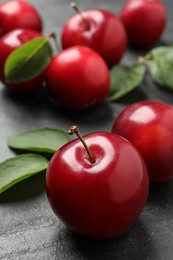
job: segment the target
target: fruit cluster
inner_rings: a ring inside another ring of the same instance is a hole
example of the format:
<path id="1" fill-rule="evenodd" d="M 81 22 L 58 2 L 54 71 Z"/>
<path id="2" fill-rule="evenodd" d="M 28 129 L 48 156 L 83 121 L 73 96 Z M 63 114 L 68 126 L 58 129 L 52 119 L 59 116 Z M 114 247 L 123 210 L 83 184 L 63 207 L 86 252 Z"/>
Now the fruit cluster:
<path id="1" fill-rule="evenodd" d="M 47 195 L 51 206 L 56 215 L 61 219 L 68 228 L 79 234 L 96 238 L 110 238 L 121 234 L 129 229 L 139 216 L 145 206 L 147 200 L 149 189 L 149 184 L 153 182 L 162 182 L 173 178 L 173 120 L 173 107 L 164 103 L 153 101 L 142 101 L 133 104 L 124 109 L 116 119 L 113 125 L 111 132 L 97 132 L 85 135 L 83 139 L 76 125 L 69 129 L 70 134 L 76 133 L 79 138 L 69 142 L 60 148 L 53 156 L 49 164 L 46 175 Z"/>
<path id="2" fill-rule="evenodd" d="M 71 230 L 84 235 L 99 238 L 108 238 L 116 236 L 126 231 L 135 221 L 143 210 L 147 200 L 149 188 L 149 182 L 158 182 L 168 180 L 173 177 L 173 128 L 172 123 L 173 107 L 165 104 L 153 101 L 144 101 L 129 105 L 118 117 L 113 124 L 112 132 L 98 132 L 82 137 L 76 125 L 70 128 L 69 134 L 76 133 L 79 138 L 67 143 L 58 150 L 52 158 L 48 167 L 46 176 L 47 194 L 50 203 L 54 211 L 58 216 Z M 64 106 L 70 108 L 81 109 L 102 102 L 108 95 L 110 84 L 110 78 L 109 69 L 120 61 L 125 51 L 127 42 L 136 46 L 145 46 L 153 43 L 159 38 L 164 28 L 166 20 L 165 8 L 159 0 L 129 0 L 122 9 L 119 17 L 105 10 L 89 10 L 81 13 L 74 2 L 72 5 L 78 13 L 68 20 L 64 26 L 62 33 L 62 46 L 64 50 L 52 58 L 42 72 L 29 81 L 15 84 L 6 81 L 4 69 L 7 58 L 14 50 L 32 39 L 42 36 L 41 32 L 42 24 L 39 14 L 29 3 L 20 0 L 10 0 L 0 6 L 0 17 L 2 16 L 2 24 L 0 46 L 0 79 L 8 88 L 19 91 L 35 89 L 45 79 L 48 88 L 54 99 Z M 9 18 L 7 10 L 11 10 Z M 156 12 L 158 16 L 152 16 Z"/>
<path id="3" fill-rule="evenodd" d="M 119 17 L 109 11 L 97 9 L 80 12 L 76 4 L 72 3 L 72 7 L 76 10 L 77 14 L 71 17 L 65 24 L 62 30 L 62 44 L 63 50 L 52 58 L 47 67 L 36 76 L 29 80 L 22 82 L 12 83 L 7 80 L 4 68 L 8 57 L 13 51 L 32 39 L 43 36 L 41 33 L 42 27 L 42 22 L 39 12 L 29 3 L 22 0 L 10 0 L 0 5 L 0 16 L 1 20 L 0 33 L 1 37 L 0 42 L 0 80 L 10 89 L 17 91 L 27 91 L 35 89 L 45 81 L 49 92 L 58 103 L 68 108 L 81 109 L 103 102 L 108 96 L 110 89 L 110 76 L 109 69 L 120 62 L 126 50 L 127 43 L 137 46 L 145 46 L 153 43 L 158 40 L 165 27 L 166 21 L 166 14 L 164 6 L 159 0 L 129 0 L 123 7 L 120 13 Z M 153 15 L 157 12 L 157 16 Z"/>

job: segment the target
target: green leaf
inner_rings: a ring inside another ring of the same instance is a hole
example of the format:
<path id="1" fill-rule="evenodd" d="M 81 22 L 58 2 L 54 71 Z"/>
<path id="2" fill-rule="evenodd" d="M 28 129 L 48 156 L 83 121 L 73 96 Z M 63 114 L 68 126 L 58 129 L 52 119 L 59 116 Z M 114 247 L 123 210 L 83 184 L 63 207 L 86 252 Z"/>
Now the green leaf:
<path id="1" fill-rule="evenodd" d="M 54 153 L 63 145 L 71 140 L 70 136 L 64 131 L 60 129 L 44 128 L 40 129 L 37 129 L 25 132 L 16 136 L 8 137 L 7 141 L 8 145 L 12 148 L 24 150 L 37 152 Z"/>
<path id="2" fill-rule="evenodd" d="M 149 63 L 149 69 L 151 73 L 153 80 L 158 84 L 163 87 L 169 88 L 173 89 L 173 46 L 170 46 L 166 47 L 159 47 L 155 48 L 151 51 L 153 58 Z"/>
<path id="3" fill-rule="evenodd" d="M 15 184 L 29 177 L 42 171 L 47 169 L 48 165 L 48 160 L 42 156 L 41 155 L 33 154 L 25 154 L 23 155 L 19 155 L 15 157 L 8 159 L 0 164 L 0 194 Z"/>
<path id="4" fill-rule="evenodd" d="M 109 97 L 112 101 L 116 100 L 127 94 L 134 89 L 139 86 L 139 85 L 142 81 L 144 77 L 145 69 L 145 65 L 143 64 L 136 64 L 132 66 L 131 67 L 122 65 L 116 66 L 112 69 L 110 73 L 111 77 L 111 85 Z"/>
<path id="5" fill-rule="evenodd" d="M 7 82 L 12 83 L 18 83 L 26 81 L 31 79 L 40 74 L 43 69 L 47 66 L 52 56 L 52 52 L 51 47 L 50 47 L 48 38 L 44 37 L 38 37 L 24 44 L 20 47 L 13 51 L 9 56 L 5 64 L 5 75 Z"/>

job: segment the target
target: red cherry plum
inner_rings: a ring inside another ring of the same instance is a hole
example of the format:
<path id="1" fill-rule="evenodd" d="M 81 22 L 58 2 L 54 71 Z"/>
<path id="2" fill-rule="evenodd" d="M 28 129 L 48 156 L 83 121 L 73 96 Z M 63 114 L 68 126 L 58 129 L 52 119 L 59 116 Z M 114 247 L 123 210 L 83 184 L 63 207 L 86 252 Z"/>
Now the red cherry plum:
<path id="1" fill-rule="evenodd" d="M 0 79 L 7 88 L 16 91 L 28 91 L 36 88 L 39 87 L 43 80 L 43 73 L 42 73 L 33 79 L 25 82 L 12 84 L 14 83 L 7 83 L 6 78 L 5 80 L 4 69 L 5 63 L 8 57 L 14 50 L 18 48 L 25 43 L 37 37 L 41 37 L 42 36 L 39 32 L 31 30 L 25 29 L 19 29 L 12 31 L 3 36 L 0 40 Z"/>
<path id="2" fill-rule="evenodd" d="M 118 116 L 113 125 L 112 132 L 119 134 L 130 141 L 138 150 L 141 154 L 146 164 L 148 170 L 149 176 L 151 182 L 159 182 L 167 180 L 173 177 L 173 114 L 173 107 L 169 105 L 160 102 L 152 101 L 141 101 L 133 104 L 129 106 Z"/>
<path id="3" fill-rule="evenodd" d="M 126 49 L 126 33 L 124 28 L 121 22 L 118 17 L 117 17 L 112 13 L 108 11 L 104 10 L 87 10 L 82 12 L 82 16 L 86 19 L 84 21 L 79 13 L 73 16 L 66 22 L 62 31 L 62 42 L 63 48 L 67 48 L 74 45 L 82 45 L 87 46 L 93 49 L 99 53 L 105 60 L 108 66 L 111 67 L 119 62 L 123 56 Z"/>
<path id="4" fill-rule="evenodd" d="M 47 172 L 46 177 L 47 195 L 51 206 L 56 215 L 60 218 L 67 227 L 77 233 L 87 236 L 102 239 L 117 236 L 126 231 L 130 228 L 139 216 L 145 205 L 148 194 L 148 176 L 144 162 L 137 150 L 125 139 L 117 135 L 106 132 L 99 132 L 83 136 L 95 162 L 91 162 L 82 143 L 77 139 L 70 142 L 57 151 L 51 160 Z"/>
<path id="5" fill-rule="evenodd" d="M 129 44 L 139 46 L 147 46 L 152 44 L 156 42 L 160 37 L 165 28 L 166 22 L 166 12 L 165 8 L 163 4 L 160 0 L 129 0 L 123 7 L 120 13 L 120 18 L 126 30 Z"/>
<path id="6" fill-rule="evenodd" d="M 4 35 L 10 31 L 17 29 L 28 29 L 35 30 L 41 32 L 42 28 L 42 20 L 39 13 L 38 12 L 31 4 L 26 1 L 20 0 L 10 0 L 0 4 L 0 36 Z"/>
<path id="7" fill-rule="evenodd" d="M 57 55 L 53 58 L 48 67 L 47 72 L 47 85 L 50 92 L 55 100 L 64 107 L 76 109 L 81 109 L 100 103 L 104 101 L 108 95 L 110 86 L 110 76 L 108 68 L 101 56 L 91 49 L 87 47 L 83 46 L 73 46 L 62 51 Z"/>

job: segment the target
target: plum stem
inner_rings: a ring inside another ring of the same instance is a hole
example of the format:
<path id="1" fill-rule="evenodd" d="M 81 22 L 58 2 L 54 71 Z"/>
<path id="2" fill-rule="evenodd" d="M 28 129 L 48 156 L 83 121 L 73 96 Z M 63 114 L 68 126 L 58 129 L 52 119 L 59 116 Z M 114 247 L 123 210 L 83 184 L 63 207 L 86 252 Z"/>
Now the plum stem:
<path id="1" fill-rule="evenodd" d="M 95 163 L 95 161 L 91 154 L 91 152 L 90 152 L 88 147 L 78 128 L 77 126 L 73 126 L 68 130 L 68 134 L 73 135 L 75 133 L 80 140 L 84 146 L 87 153 L 89 157 L 90 162 L 93 164 Z"/>
<path id="2" fill-rule="evenodd" d="M 82 19 L 84 24 L 85 24 L 86 28 L 86 30 L 89 30 L 90 29 L 90 25 L 88 21 L 83 15 L 81 11 L 76 3 L 77 2 L 71 2 L 70 6 L 74 9 L 76 13 L 80 15 L 81 19 Z"/>
<path id="3" fill-rule="evenodd" d="M 151 59 L 152 60 L 154 57 L 154 56 L 150 51 L 148 54 L 144 56 L 140 56 L 138 59 L 138 64 L 144 64 L 144 65 L 149 63 Z"/>
<path id="4" fill-rule="evenodd" d="M 55 32 L 51 32 L 48 37 L 53 39 L 53 40 L 55 44 L 55 48 L 56 46 L 57 52 L 63 51 L 62 50 L 62 49 L 57 38 L 57 36 Z"/>

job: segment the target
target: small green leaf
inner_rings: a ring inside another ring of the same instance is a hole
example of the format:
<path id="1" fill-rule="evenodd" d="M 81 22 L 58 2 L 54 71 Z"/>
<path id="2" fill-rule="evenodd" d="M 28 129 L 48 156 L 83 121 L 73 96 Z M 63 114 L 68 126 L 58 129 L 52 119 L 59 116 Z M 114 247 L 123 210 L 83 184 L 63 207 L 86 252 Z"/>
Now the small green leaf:
<path id="1" fill-rule="evenodd" d="M 15 157 L 8 159 L 0 164 L 0 194 L 15 184 L 29 177 L 42 171 L 47 169 L 48 165 L 48 160 L 42 156 L 41 155 L 33 154 L 25 154 L 23 155 L 19 155 Z"/>
<path id="2" fill-rule="evenodd" d="M 116 100 L 127 94 L 138 86 L 142 81 L 144 77 L 145 69 L 145 65 L 143 64 L 136 64 L 130 67 L 122 65 L 116 66 L 112 69 L 110 73 L 111 75 L 111 87 L 109 97 L 112 101 Z"/>
<path id="3" fill-rule="evenodd" d="M 173 46 L 168 46 L 166 47 L 159 47 L 155 48 L 151 51 L 153 59 L 149 62 L 149 69 L 151 73 L 153 80 L 158 84 L 163 87 L 169 88 L 173 89 L 173 75 L 172 77 L 173 69 Z"/>
<path id="4" fill-rule="evenodd" d="M 54 153 L 63 145 L 71 140 L 70 136 L 64 131 L 60 129 L 44 128 L 40 129 L 37 129 L 25 132 L 16 136 L 8 137 L 7 141 L 8 145 L 12 148 L 24 150 L 37 152 Z"/>
<path id="5" fill-rule="evenodd" d="M 51 48 L 49 44 L 48 38 L 44 37 L 38 37 L 24 44 L 20 47 L 13 51 L 9 56 L 5 64 L 5 76 L 7 81 L 11 83 L 18 83 L 26 81 L 31 79 L 40 74 L 43 69 L 47 66 L 52 56 L 52 52 Z"/>

